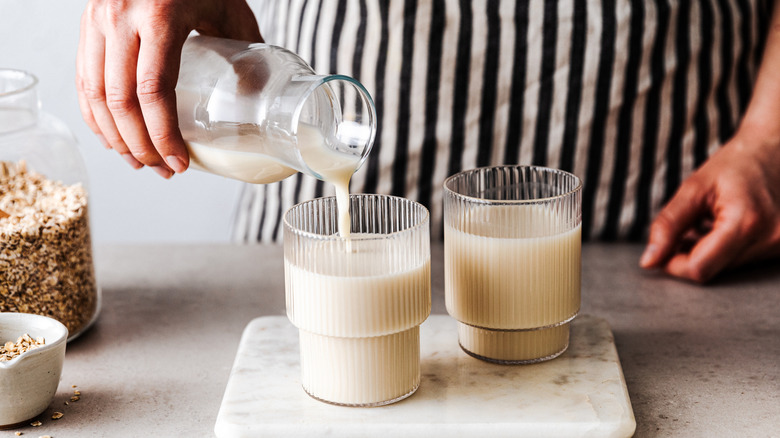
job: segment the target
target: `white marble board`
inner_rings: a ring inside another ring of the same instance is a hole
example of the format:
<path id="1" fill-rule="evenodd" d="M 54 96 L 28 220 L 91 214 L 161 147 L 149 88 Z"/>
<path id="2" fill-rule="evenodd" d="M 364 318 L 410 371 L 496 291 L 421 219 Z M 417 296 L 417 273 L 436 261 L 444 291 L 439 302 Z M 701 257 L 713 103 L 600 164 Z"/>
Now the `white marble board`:
<path id="1" fill-rule="evenodd" d="M 509 366 L 487 363 L 465 354 L 458 346 L 455 320 L 445 315 L 431 315 L 421 328 L 421 386 L 414 395 L 398 403 L 378 408 L 360 408 L 340 407 L 320 402 L 308 396 L 301 388 L 297 329 L 283 316 L 255 318 L 245 329 L 218 415 L 215 430 L 218 437 L 405 437 L 448 438 L 469 437 L 628 437 L 635 431 L 635 420 L 610 328 L 604 319 L 583 315 L 573 321 L 570 348 L 559 358 L 541 364 Z"/>

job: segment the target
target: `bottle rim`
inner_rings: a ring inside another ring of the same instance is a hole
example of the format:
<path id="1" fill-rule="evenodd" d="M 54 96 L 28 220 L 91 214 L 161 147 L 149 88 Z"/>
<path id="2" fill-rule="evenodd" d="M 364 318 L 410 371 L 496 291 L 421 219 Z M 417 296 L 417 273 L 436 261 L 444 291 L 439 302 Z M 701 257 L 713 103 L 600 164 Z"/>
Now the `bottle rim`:
<path id="1" fill-rule="evenodd" d="M 349 76 L 337 74 L 331 75 L 315 75 L 296 78 L 299 80 L 307 80 L 311 81 L 311 85 L 305 93 L 300 97 L 300 103 L 295 110 L 292 116 L 291 125 L 292 133 L 296 135 L 300 121 L 300 116 L 305 102 L 310 98 L 314 91 L 330 82 L 341 81 L 348 83 L 358 90 L 362 99 L 367 103 L 368 113 L 368 125 L 371 129 L 366 146 L 362 151 L 356 167 L 355 171 L 359 170 L 363 165 L 367 159 L 374 145 L 377 131 L 377 116 L 375 104 L 370 94 L 360 82 Z M 309 167 L 304 161 L 301 161 L 306 168 L 308 173 L 322 180 L 320 175 Z"/>

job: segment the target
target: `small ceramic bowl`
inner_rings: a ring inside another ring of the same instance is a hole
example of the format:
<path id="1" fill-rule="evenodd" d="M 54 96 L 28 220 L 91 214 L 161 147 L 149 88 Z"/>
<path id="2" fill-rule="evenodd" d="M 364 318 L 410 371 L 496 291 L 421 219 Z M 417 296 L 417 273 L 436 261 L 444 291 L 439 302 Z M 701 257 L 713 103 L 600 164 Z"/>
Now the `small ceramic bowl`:
<path id="1" fill-rule="evenodd" d="M 15 342 L 21 335 L 28 334 L 33 338 L 41 337 L 45 338 L 45 345 L 28 351 L 9 361 L 0 362 L 0 429 L 12 428 L 28 421 L 42 413 L 52 401 L 58 386 L 64 360 L 68 330 L 63 324 L 49 317 L 20 313 L 0 313 L 0 344 L 9 341 Z"/>

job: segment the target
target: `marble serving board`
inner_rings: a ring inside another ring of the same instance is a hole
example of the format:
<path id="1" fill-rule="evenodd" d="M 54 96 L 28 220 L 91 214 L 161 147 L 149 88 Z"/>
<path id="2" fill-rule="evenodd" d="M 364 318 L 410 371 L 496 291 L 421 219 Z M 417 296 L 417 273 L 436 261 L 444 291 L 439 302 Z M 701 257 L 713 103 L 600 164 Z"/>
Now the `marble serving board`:
<path id="1" fill-rule="evenodd" d="M 577 317 L 572 325 L 570 347 L 564 354 L 554 360 L 538 364 L 509 366 L 484 362 L 467 355 L 459 348 L 455 321 L 447 315 L 431 315 L 421 328 L 421 385 L 415 394 L 400 402 L 383 407 L 369 408 L 340 407 L 318 401 L 308 396 L 301 387 L 297 329 L 283 316 L 263 317 L 253 320 L 245 329 L 214 428 L 218 437 L 426 437 L 629 437 L 635 431 L 635 420 L 611 331 L 605 320 L 585 315 Z"/>

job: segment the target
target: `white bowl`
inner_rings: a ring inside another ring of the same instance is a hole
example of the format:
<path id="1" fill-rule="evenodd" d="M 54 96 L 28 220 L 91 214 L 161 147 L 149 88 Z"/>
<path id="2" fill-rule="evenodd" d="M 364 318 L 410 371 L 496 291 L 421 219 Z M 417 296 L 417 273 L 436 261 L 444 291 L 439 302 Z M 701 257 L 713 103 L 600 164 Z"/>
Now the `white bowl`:
<path id="1" fill-rule="evenodd" d="M 68 330 L 63 324 L 51 318 L 38 315 L 19 313 L 0 313 L 0 344 L 9 341 L 15 342 L 20 335 L 29 334 L 32 338 L 45 337 L 45 345 L 26 352 L 10 361 L 0 362 L 0 429 L 13 427 L 29 421 L 43 412 L 53 400 L 59 383 L 64 360 Z"/>

